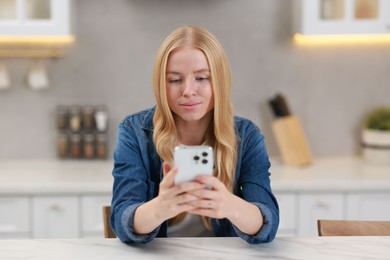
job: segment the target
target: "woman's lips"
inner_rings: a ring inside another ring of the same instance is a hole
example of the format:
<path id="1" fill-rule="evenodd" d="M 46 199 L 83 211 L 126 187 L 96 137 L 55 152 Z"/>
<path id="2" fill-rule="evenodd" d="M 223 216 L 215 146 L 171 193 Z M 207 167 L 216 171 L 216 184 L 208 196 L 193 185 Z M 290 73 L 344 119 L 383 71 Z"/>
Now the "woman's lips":
<path id="1" fill-rule="evenodd" d="M 186 109 L 193 109 L 197 107 L 202 103 L 200 102 L 193 102 L 189 103 L 183 103 L 179 105 L 183 107 Z"/>

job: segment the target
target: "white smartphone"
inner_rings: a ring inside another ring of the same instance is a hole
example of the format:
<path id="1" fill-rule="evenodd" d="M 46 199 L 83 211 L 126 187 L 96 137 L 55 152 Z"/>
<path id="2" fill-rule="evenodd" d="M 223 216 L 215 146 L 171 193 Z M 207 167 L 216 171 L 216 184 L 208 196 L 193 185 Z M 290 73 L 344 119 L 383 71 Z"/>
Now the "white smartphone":
<path id="1" fill-rule="evenodd" d="M 174 163 L 178 168 L 178 172 L 175 178 L 175 184 L 186 182 L 193 181 L 196 176 L 201 175 L 208 175 L 212 176 L 213 174 L 214 163 L 213 150 L 212 146 L 203 145 L 199 146 L 179 146 L 175 147 L 174 152 Z"/>

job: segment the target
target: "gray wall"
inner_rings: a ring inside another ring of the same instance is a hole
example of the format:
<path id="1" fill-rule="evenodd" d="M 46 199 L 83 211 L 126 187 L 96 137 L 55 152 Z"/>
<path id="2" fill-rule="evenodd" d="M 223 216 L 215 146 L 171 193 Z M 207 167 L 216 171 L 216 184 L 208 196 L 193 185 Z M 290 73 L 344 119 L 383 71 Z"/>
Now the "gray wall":
<path id="1" fill-rule="evenodd" d="M 177 26 L 185 24 L 195 24 L 206 27 L 218 37 L 226 49 L 232 65 L 234 86 L 233 97 L 236 113 L 251 119 L 260 126 L 266 138 L 269 153 L 276 156 L 278 152 L 270 128 L 272 117 L 266 101 L 278 91 L 285 94 L 294 113 L 300 117 L 315 156 L 351 155 L 359 153 L 359 128 L 363 115 L 374 106 L 386 103 L 390 106 L 390 46 L 298 47 L 291 42 L 292 1 L 278 0 L 184 0 L 116 0 L 112 1 L 98 0 L 76 0 L 75 5 L 75 27 L 78 41 L 68 49 L 66 57 L 56 60 L 46 59 L 42 61 L 48 68 L 52 88 L 42 92 L 33 92 L 25 87 L 25 75 L 31 63 L 31 59 L 3 59 L 11 74 L 12 87 L 0 93 L 0 158 L 55 158 L 55 108 L 57 104 L 105 104 L 109 107 L 110 119 L 110 153 L 113 152 L 117 125 L 125 115 L 155 104 L 151 88 L 152 63 L 157 49 L 164 36 Z"/>

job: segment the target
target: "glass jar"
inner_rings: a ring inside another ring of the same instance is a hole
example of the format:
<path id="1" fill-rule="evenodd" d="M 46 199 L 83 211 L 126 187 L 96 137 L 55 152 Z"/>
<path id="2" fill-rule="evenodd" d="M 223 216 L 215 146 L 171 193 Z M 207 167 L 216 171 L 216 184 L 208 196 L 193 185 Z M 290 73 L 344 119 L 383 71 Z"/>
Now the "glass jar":
<path id="1" fill-rule="evenodd" d="M 58 136 L 57 142 L 58 144 L 58 148 L 57 153 L 59 158 L 64 159 L 68 157 L 69 149 L 69 140 L 68 135 L 64 133 L 60 133 Z"/>
<path id="2" fill-rule="evenodd" d="M 82 109 L 82 122 L 83 130 L 90 131 L 94 129 L 94 108 L 91 106 L 84 106 Z"/>
<path id="3" fill-rule="evenodd" d="M 60 130 L 66 130 L 68 126 L 68 109 L 66 106 L 60 105 L 57 108 L 57 128 Z"/>
<path id="4" fill-rule="evenodd" d="M 97 158 L 102 159 L 106 159 L 108 154 L 107 148 L 108 150 L 107 143 L 107 138 L 106 134 L 100 133 L 96 135 L 96 152 Z"/>
<path id="5" fill-rule="evenodd" d="M 83 135 L 83 153 L 84 157 L 88 159 L 92 159 L 95 158 L 95 149 L 94 136 L 92 133 L 88 133 Z"/>
<path id="6" fill-rule="evenodd" d="M 69 127 L 72 132 L 79 132 L 81 129 L 81 108 L 78 106 L 71 106 L 69 110 Z"/>
<path id="7" fill-rule="evenodd" d="M 74 159 L 81 158 L 81 135 L 76 133 L 77 134 L 71 134 L 70 139 L 70 154 L 71 158 L 76 158 Z"/>
<path id="8" fill-rule="evenodd" d="M 108 127 L 108 116 L 107 109 L 106 107 L 102 105 L 103 106 L 98 106 L 95 111 L 95 117 L 96 129 L 100 132 L 106 132 Z"/>

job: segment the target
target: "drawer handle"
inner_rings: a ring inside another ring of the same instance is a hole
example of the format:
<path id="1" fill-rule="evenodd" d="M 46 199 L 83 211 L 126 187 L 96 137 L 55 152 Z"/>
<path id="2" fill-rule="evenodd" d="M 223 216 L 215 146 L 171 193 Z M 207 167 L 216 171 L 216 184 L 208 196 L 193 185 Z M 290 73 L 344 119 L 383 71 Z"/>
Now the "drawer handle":
<path id="1" fill-rule="evenodd" d="M 50 210 L 53 211 L 61 212 L 62 210 L 62 208 L 57 204 L 53 204 L 50 206 Z"/>
<path id="2" fill-rule="evenodd" d="M 319 202 L 318 202 L 316 206 L 319 208 L 328 208 L 328 207 L 327 203 L 326 203 L 322 201 L 321 201 Z"/>

